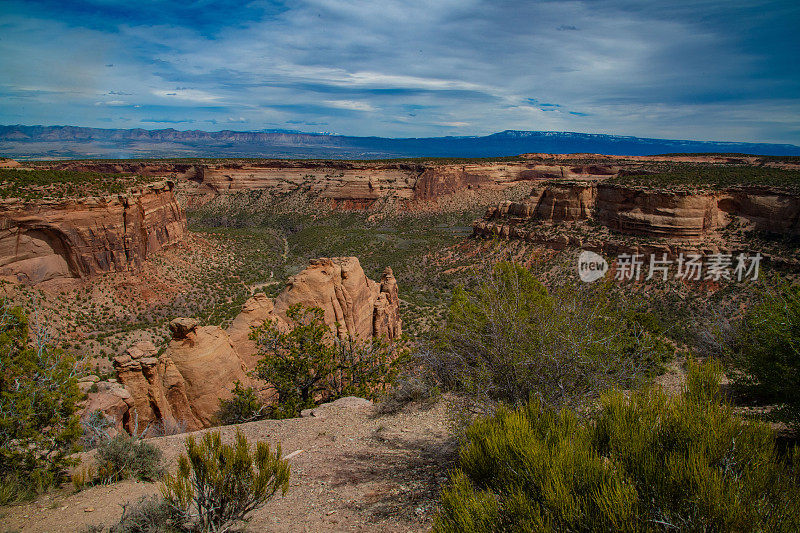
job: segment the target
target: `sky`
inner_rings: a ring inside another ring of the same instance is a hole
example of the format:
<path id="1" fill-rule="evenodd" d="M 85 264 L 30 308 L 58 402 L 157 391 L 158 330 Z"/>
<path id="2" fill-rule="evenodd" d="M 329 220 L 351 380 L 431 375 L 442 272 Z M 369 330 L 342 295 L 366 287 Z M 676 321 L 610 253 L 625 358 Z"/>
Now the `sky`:
<path id="1" fill-rule="evenodd" d="M 221 1 L 0 1 L 0 124 L 67 125 L 109 128 L 232 130 L 283 129 L 365 136 L 408 137 L 483 135 L 508 129 L 568 131 L 682 139 L 759 142 L 800 143 L 800 1 L 623 0 L 595 1 L 416 0 L 396 1 L 373 0 Z"/>

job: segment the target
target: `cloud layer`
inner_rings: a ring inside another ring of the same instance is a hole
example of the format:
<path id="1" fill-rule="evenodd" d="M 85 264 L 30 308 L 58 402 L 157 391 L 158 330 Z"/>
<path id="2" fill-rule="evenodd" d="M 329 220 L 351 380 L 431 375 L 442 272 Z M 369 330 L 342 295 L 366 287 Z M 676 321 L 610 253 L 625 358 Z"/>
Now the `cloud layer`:
<path id="1" fill-rule="evenodd" d="M 121 127 L 248 130 L 274 128 L 385 136 L 479 135 L 507 129 L 578 131 L 654 137 L 800 143 L 800 33 L 800 5 L 795 2 L 679 1 L 566 1 L 540 2 L 489 0 L 386 1 L 366 0 L 302 0 L 290 2 L 193 2 L 186 8 L 181 2 L 92 0 L 80 2 L 33 1 L 0 3 L 0 123 Z"/>

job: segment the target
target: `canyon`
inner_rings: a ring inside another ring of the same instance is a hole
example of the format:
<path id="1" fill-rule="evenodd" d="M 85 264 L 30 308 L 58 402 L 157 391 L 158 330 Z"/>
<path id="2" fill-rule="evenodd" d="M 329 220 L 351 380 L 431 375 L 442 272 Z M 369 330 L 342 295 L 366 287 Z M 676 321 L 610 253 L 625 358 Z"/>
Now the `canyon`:
<path id="1" fill-rule="evenodd" d="M 733 155 L 613 156 L 592 154 L 557 155 L 532 153 L 505 160 L 483 161 L 346 161 L 320 160 L 58 161 L 35 164 L 32 169 L 97 173 L 113 179 L 113 175 L 136 175 L 155 181 L 124 194 L 102 197 L 26 201 L 9 198 L 0 201 L 0 275 L 19 282 L 36 283 L 56 278 L 85 278 L 108 272 L 134 269 L 155 252 L 181 241 L 187 233 L 186 209 L 193 210 L 220 199 L 261 192 L 274 200 L 296 196 L 296 207 L 312 213 L 317 209 L 360 210 L 440 211 L 490 208 L 482 220 L 473 223 L 473 235 L 507 237 L 558 246 L 604 246 L 566 234 L 543 237 L 537 224 L 592 221 L 605 231 L 651 239 L 719 246 L 732 222 L 746 229 L 796 237 L 800 210 L 797 190 L 764 186 L 711 187 L 670 185 L 640 186 L 637 179 L 676 165 L 683 171 L 718 169 L 756 168 L 780 172 L 797 171 L 797 163 L 759 156 Z"/>
<path id="2" fill-rule="evenodd" d="M 405 209 L 422 208 L 444 198 L 459 194 L 471 196 L 474 203 L 481 203 L 481 192 L 494 192 L 546 179 L 602 179 L 617 175 L 625 167 L 624 163 L 577 165 L 541 162 L 544 157 L 532 154 L 506 161 L 430 162 L 274 160 L 234 160 L 223 162 L 172 163 L 168 161 L 148 161 L 94 162 L 89 160 L 42 163 L 39 167 L 62 171 L 110 173 L 130 173 L 174 180 L 177 185 L 175 193 L 186 207 L 198 207 L 222 195 L 245 191 L 266 191 L 275 196 L 299 193 L 311 200 L 326 203 L 334 207 L 368 209 L 385 200 Z"/>

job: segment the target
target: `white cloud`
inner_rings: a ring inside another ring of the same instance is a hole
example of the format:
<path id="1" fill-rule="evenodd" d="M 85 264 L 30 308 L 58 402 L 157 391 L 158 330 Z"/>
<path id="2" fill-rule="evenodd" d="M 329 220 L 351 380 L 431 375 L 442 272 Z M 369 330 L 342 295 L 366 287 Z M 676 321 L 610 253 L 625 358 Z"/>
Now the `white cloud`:
<path id="1" fill-rule="evenodd" d="M 176 99 L 199 103 L 213 103 L 222 99 L 222 97 L 201 90 L 191 89 L 182 89 L 168 90 L 161 89 L 151 91 L 151 94 L 159 97 Z"/>
<path id="2" fill-rule="evenodd" d="M 327 100 L 323 102 L 328 106 L 335 108 L 358 111 L 373 112 L 377 110 L 374 106 L 362 101 L 348 100 Z"/>
<path id="3" fill-rule="evenodd" d="M 127 128 L 145 118 L 231 124 L 233 128 L 254 129 L 301 123 L 324 123 L 329 130 L 358 135 L 423 136 L 446 133 L 483 134 L 508 129 L 592 131 L 645 136 L 684 136 L 730 140 L 797 140 L 798 98 L 774 96 L 773 85 L 786 80 L 760 80 L 762 59 L 741 42 L 750 21 L 739 20 L 738 31 L 725 33 L 712 17 L 691 15 L 736 10 L 703 3 L 698 7 L 681 7 L 678 15 L 668 16 L 675 3 L 661 2 L 655 8 L 617 0 L 601 3 L 575 0 L 555 2 L 503 2 L 472 0 L 384 0 L 298 0 L 276 15 L 259 20 L 238 20 L 236 10 L 219 15 L 230 23 L 211 32 L 173 22 L 155 21 L 153 25 L 132 22 L 89 29 L 56 13 L 50 18 L 5 15 L 0 47 L 0 70 L 6 75 L 0 90 L 0 123 L 51 123 L 89 125 L 108 119 L 111 106 Z M 560 105 L 544 109 L 543 102 Z"/>

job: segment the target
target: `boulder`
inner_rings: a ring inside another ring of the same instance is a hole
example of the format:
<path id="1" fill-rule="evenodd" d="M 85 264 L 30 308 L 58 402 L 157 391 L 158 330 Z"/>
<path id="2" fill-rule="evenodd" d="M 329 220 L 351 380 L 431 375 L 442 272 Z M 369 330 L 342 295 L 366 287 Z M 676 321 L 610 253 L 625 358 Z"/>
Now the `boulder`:
<path id="1" fill-rule="evenodd" d="M 151 357 L 155 355 L 158 350 L 154 344 L 150 341 L 139 341 L 126 350 L 127 355 L 129 355 L 131 359 L 139 359 L 145 357 Z"/>
<path id="2" fill-rule="evenodd" d="M 170 330 L 174 339 L 183 339 L 196 329 L 199 324 L 199 320 L 192 318 L 176 318 L 170 322 L 169 327 Z"/>

